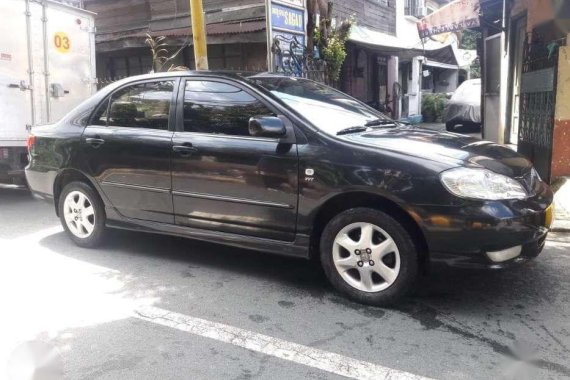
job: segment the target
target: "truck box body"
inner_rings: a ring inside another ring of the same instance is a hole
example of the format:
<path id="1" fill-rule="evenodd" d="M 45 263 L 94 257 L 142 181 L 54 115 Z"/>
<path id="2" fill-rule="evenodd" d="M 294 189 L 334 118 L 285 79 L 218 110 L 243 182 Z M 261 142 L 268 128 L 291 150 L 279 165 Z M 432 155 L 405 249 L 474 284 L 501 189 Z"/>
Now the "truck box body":
<path id="1" fill-rule="evenodd" d="M 27 162 L 26 142 L 29 129 L 33 126 L 55 122 L 80 102 L 96 91 L 95 62 L 94 17 L 90 12 L 49 0 L 40 1 L 24 0 L 0 0 L 0 14 L 2 18 L 0 25 L 0 183 L 20 185 L 25 184 L 23 170 Z"/>

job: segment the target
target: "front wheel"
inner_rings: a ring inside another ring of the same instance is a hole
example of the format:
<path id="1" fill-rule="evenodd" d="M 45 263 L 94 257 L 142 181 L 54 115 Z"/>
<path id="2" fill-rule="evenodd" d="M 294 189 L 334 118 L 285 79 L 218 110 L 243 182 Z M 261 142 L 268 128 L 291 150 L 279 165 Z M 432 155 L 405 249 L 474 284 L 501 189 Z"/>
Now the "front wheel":
<path id="1" fill-rule="evenodd" d="M 342 212 L 331 220 L 324 229 L 320 242 L 322 266 L 329 280 L 336 289 L 358 302 L 381 306 L 386 306 L 402 298 L 412 287 L 418 275 L 418 253 L 410 235 L 398 221 L 382 211 L 366 208 L 356 208 Z"/>
<path id="2" fill-rule="evenodd" d="M 87 248 L 92 248 L 98 245 L 102 242 L 105 229 L 105 213 L 103 204 L 97 193 L 89 186 L 82 182 L 72 182 L 65 186 L 61 193 L 59 200 L 59 216 L 62 224 L 68 235 L 77 245 Z"/>
<path id="3" fill-rule="evenodd" d="M 446 130 L 450 132 L 453 132 L 455 128 L 455 123 L 451 122 L 448 122 L 444 125 L 446 126 Z"/>

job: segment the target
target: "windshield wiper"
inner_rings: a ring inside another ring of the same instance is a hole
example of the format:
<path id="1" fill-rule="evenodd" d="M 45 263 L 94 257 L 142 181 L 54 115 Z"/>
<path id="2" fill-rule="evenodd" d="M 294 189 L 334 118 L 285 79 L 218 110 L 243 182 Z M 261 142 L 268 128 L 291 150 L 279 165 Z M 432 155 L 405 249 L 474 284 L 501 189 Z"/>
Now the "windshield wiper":
<path id="1" fill-rule="evenodd" d="M 380 119 L 374 119 L 369 121 L 368 121 L 363 125 L 367 127 L 373 126 L 390 125 L 396 125 L 396 122 L 392 120 Z"/>
<path id="2" fill-rule="evenodd" d="M 337 135 L 343 135 L 353 133 L 364 132 L 368 130 L 368 127 L 364 126 L 352 126 L 354 127 L 350 127 L 343 129 L 339 130 L 336 134 Z"/>

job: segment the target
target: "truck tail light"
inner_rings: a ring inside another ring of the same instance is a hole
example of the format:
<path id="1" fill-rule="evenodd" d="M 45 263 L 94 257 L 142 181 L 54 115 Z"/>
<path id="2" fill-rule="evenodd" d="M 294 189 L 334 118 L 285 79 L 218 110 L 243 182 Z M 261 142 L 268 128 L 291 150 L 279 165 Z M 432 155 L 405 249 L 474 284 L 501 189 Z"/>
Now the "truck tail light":
<path id="1" fill-rule="evenodd" d="M 36 139 L 36 137 L 35 136 L 30 134 L 28 137 L 27 142 L 27 147 L 29 152 L 31 151 L 35 143 Z"/>

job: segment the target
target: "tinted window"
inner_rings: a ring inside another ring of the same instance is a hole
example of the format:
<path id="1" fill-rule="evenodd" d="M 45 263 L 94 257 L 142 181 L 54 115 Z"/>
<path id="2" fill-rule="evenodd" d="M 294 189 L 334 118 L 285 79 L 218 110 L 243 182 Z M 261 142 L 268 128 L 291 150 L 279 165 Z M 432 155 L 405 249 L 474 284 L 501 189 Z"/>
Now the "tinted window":
<path id="1" fill-rule="evenodd" d="M 219 82 L 207 81 L 187 81 L 185 86 L 184 105 L 184 131 L 218 134 L 249 136 L 248 124 L 250 117 L 264 115 L 275 115 L 257 99 L 235 86 Z"/>
<path id="2" fill-rule="evenodd" d="M 134 85 L 124 88 L 113 94 L 109 108 L 108 125 L 125 127 L 168 130 L 169 112 L 173 89 L 173 81 L 161 81 Z M 101 123 L 106 117 L 106 110 L 99 116 L 96 112 L 93 122 L 97 124 Z"/>

